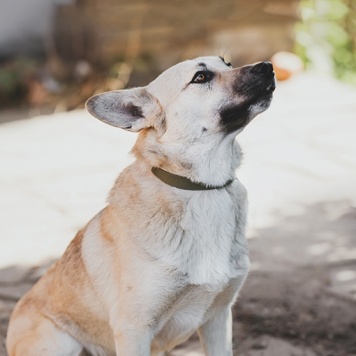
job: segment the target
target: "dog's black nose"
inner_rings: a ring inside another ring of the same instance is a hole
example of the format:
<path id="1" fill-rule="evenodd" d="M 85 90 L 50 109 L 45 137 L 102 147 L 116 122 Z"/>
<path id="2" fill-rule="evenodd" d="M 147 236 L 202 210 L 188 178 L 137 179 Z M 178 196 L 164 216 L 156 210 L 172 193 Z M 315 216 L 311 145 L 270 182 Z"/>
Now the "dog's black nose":
<path id="1" fill-rule="evenodd" d="M 268 75 L 273 73 L 273 67 L 271 63 L 266 61 L 265 62 L 261 62 L 255 65 L 251 68 L 251 72 L 258 75 Z"/>

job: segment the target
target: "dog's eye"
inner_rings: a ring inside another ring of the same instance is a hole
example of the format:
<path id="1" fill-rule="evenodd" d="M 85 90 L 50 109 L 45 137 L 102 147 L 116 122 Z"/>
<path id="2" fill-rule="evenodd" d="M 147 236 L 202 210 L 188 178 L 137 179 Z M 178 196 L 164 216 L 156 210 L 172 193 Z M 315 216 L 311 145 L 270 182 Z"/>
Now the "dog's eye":
<path id="1" fill-rule="evenodd" d="M 200 71 L 196 73 L 195 74 L 191 82 L 192 83 L 198 83 L 203 84 L 201 83 L 206 83 L 212 80 L 213 76 L 213 73 L 209 71 Z"/>

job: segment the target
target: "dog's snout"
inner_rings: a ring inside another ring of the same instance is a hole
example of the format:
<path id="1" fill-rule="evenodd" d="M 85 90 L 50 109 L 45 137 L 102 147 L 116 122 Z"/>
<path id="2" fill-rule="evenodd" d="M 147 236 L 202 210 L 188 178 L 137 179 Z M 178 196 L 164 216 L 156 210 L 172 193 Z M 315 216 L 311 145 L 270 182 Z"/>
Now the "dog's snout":
<path id="1" fill-rule="evenodd" d="M 251 72 L 255 74 L 265 76 L 273 73 L 273 67 L 271 63 L 266 61 L 265 62 L 261 62 L 251 67 Z"/>

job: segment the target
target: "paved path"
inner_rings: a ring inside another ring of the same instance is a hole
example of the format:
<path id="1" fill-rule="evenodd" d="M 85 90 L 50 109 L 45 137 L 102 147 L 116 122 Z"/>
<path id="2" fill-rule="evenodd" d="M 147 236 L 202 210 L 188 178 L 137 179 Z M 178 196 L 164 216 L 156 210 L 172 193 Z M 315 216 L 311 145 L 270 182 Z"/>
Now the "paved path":
<path id="1" fill-rule="evenodd" d="M 356 355 L 355 327 L 356 308 L 356 89 L 330 79 L 309 74 L 296 77 L 278 86 L 272 106 L 268 111 L 255 119 L 238 138 L 245 152 L 244 164 L 237 174 L 249 190 L 250 202 L 249 236 L 252 261 L 252 271 L 236 308 L 235 337 L 235 350 L 242 356 L 334 355 L 343 356 Z M 106 195 L 116 176 L 130 161 L 129 151 L 135 140 L 135 135 L 102 124 L 82 111 L 29 119 L 0 126 L 0 356 L 5 354 L 2 345 L 9 313 L 15 302 L 43 272 L 51 261 L 61 254 L 76 231 L 104 206 Z M 183 348 L 171 355 L 202 355 L 197 342 L 193 340 Z"/>

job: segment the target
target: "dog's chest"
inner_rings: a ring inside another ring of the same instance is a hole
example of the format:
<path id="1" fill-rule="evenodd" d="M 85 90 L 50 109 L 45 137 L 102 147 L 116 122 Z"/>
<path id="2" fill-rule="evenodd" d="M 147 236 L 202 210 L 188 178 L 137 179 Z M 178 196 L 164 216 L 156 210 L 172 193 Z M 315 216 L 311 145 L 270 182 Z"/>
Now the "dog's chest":
<path id="1" fill-rule="evenodd" d="M 245 239 L 238 227 L 240 215 L 245 213 L 241 207 L 236 204 L 236 200 L 225 190 L 194 193 L 186 200 L 184 210 L 179 218 L 168 228 L 166 223 L 160 246 L 153 252 L 158 259 L 165 264 L 172 266 L 176 270 L 188 277 L 189 282 L 196 285 L 209 284 L 223 284 L 238 274 L 240 268 L 241 256 L 246 253 Z"/>
<path id="2" fill-rule="evenodd" d="M 169 348 L 170 344 L 174 345 L 179 340 L 188 336 L 202 325 L 215 298 L 223 290 L 220 288 L 215 288 L 211 286 L 203 285 L 199 286 L 187 285 L 179 298 L 175 302 L 166 317 L 161 320 L 162 324 L 159 333 L 155 336 L 153 344 L 156 344 L 161 349 Z"/>

